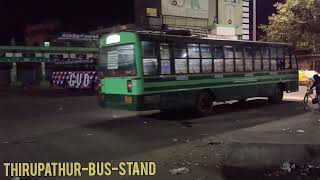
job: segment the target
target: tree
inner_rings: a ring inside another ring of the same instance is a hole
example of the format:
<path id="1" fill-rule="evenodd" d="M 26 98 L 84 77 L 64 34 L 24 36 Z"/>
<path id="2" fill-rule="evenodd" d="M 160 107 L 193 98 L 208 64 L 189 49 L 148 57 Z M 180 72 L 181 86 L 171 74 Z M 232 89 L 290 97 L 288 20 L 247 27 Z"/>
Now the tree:
<path id="1" fill-rule="evenodd" d="M 266 33 L 268 41 L 282 42 L 286 42 L 293 43 L 296 47 L 303 48 L 312 48 L 316 50 L 320 50 L 320 0 L 288 0 L 284 3 L 276 3 L 274 6 L 276 7 L 277 13 L 269 17 L 269 24 L 260 26 L 261 29 Z"/>

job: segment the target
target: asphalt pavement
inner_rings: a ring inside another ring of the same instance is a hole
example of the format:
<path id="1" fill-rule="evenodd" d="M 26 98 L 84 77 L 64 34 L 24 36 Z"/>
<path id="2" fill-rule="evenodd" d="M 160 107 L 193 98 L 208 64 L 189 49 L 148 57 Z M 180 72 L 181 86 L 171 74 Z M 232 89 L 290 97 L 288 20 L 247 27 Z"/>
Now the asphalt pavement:
<path id="1" fill-rule="evenodd" d="M 224 139 L 218 137 L 250 128 L 282 122 L 296 122 L 298 117 L 308 117 L 310 112 L 305 110 L 303 105 L 297 100 L 287 100 L 278 105 L 271 105 L 264 99 L 254 99 L 244 103 L 233 102 L 217 105 L 213 109 L 212 114 L 206 117 L 200 118 L 186 112 L 179 112 L 167 114 L 162 114 L 156 111 L 140 113 L 98 108 L 96 96 L 85 92 L 79 93 L 62 92 L 56 91 L 15 92 L 5 91 L 0 92 L 0 150 L 0 162 L 57 162 L 70 161 L 74 162 L 107 161 L 115 162 L 124 161 L 153 161 L 157 163 L 157 174 L 153 177 L 145 177 L 145 179 L 227 179 L 223 167 L 226 149 Z M 168 171 L 185 166 L 190 169 L 190 173 L 174 176 Z M 111 179 L 140 179 L 144 177 L 126 177 L 115 176 Z M 4 169 L 0 167 L 0 179 L 4 179 Z M 106 179 L 97 177 L 89 179 Z M 88 179 L 88 177 L 83 177 L 79 179 Z"/>

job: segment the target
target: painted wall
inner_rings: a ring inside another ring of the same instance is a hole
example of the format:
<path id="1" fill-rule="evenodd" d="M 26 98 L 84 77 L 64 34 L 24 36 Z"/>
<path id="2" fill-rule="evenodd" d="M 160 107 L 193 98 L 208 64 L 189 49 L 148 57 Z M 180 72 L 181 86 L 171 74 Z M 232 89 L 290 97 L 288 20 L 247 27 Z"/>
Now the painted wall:
<path id="1" fill-rule="evenodd" d="M 218 20 L 219 24 L 231 25 L 235 26 L 236 30 L 236 35 L 242 35 L 243 30 L 242 27 L 243 21 L 242 23 L 243 9 L 243 1 L 241 0 L 219 0 L 218 5 Z"/>

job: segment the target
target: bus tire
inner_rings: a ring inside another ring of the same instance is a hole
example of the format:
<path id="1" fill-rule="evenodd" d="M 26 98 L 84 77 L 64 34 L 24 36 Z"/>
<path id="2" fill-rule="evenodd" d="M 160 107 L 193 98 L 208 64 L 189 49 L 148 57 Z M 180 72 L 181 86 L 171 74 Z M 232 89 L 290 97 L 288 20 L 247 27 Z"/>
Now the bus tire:
<path id="1" fill-rule="evenodd" d="M 268 101 L 272 104 L 278 104 L 282 102 L 283 98 L 283 89 L 279 87 L 278 86 L 275 90 L 273 95 L 268 97 Z"/>
<path id="2" fill-rule="evenodd" d="M 195 109 L 197 114 L 199 114 L 201 116 L 205 116 L 209 114 L 211 112 L 213 103 L 213 98 L 208 92 L 204 91 L 203 91 L 198 94 L 196 101 Z"/>

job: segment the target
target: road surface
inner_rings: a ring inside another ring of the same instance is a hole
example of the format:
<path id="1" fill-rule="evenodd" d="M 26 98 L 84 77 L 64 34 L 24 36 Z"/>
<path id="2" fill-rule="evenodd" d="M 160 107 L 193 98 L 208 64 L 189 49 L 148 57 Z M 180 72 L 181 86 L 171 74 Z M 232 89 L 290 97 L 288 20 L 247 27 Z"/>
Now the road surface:
<path id="1" fill-rule="evenodd" d="M 307 113 L 300 102 L 289 100 L 277 105 L 271 105 L 264 99 L 256 99 L 243 103 L 231 103 L 214 106 L 211 116 L 200 118 L 186 112 L 180 112 L 168 114 L 162 114 L 158 112 L 148 113 L 138 113 L 98 108 L 96 96 L 77 93 L 73 95 L 61 91 L 39 92 L 6 92 L 0 92 L 0 162 L 80 162 L 85 163 L 93 161 L 108 161 L 116 163 L 122 161 L 153 161 L 157 163 L 157 175 L 145 179 L 196 179 L 200 180 L 211 179 L 224 179 L 219 162 L 224 149 L 219 147 L 219 142 L 208 142 L 208 137 L 213 137 L 221 134 L 272 122 L 276 122 Z M 192 171 L 186 174 L 173 176 L 168 171 L 180 167 L 187 167 Z M 111 179 L 143 179 L 143 177 L 115 176 Z M 0 179 L 5 179 L 3 166 L 0 166 Z M 93 177 L 89 179 L 106 179 L 99 177 Z M 88 179 L 88 177 L 83 177 L 79 179 Z"/>

